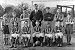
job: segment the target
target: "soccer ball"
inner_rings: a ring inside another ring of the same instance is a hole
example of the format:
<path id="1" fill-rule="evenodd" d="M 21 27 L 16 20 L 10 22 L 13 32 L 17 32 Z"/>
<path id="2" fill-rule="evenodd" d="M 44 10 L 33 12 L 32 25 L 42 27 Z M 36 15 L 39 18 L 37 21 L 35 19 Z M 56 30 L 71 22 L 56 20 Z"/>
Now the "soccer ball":
<path id="1" fill-rule="evenodd" d="M 40 41 L 36 41 L 36 43 L 34 44 L 39 45 L 40 43 Z"/>

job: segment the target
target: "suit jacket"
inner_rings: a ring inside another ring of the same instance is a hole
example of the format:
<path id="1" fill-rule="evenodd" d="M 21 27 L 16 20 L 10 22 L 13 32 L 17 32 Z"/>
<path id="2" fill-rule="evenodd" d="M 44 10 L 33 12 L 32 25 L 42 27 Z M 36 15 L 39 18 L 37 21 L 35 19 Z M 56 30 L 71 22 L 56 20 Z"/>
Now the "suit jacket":
<path id="1" fill-rule="evenodd" d="M 38 10 L 38 12 L 35 12 L 35 10 L 33 10 L 30 15 L 30 19 L 31 21 L 34 20 L 41 20 L 42 21 L 43 20 L 43 16 L 42 11 Z"/>

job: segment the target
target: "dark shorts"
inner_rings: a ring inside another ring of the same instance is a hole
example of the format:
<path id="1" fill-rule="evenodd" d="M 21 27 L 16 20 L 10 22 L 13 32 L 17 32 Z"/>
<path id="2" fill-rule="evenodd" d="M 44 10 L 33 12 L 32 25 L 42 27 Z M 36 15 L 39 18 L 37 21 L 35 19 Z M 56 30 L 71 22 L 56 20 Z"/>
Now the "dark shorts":
<path id="1" fill-rule="evenodd" d="M 11 40 L 12 44 L 18 44 L 19 42 L 19 36 L 17 39 L 13 37 L 12 38 Z"/>
<path id="2" fill-rule="evenodd" d="M 28 42 L 28 38 L 27 37 L 23 37 L 22 42 L 24 43 Z"/>
<path id="3" fill-rule="evenodd" d="M 58 23 L 58 21 L 62 22 L 64 20 L 56 20 Z"/>
<path id="4" fill-rule="evenodd" d="M 8 31 L 4 31 L 4 34 L 10 34 L 9 29 Z"/>
<path id="5" fill-rule="evenodd" d="M 15 45 L 16 38 L 12 37 L 11 41 L 13 45 L 14 43 Z"/>

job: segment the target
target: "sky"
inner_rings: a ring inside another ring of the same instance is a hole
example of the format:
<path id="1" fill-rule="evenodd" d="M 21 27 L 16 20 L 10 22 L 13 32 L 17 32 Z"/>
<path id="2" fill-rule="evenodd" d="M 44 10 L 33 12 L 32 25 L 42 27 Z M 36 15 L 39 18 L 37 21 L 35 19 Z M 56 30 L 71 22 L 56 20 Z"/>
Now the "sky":
<path id="1" fill-rule="evenodd" d="M 32 1 L 48 1 L 43 3 L 45 3 L 45 5 L 50 6 L 52 7 L 58 5 L 56 4 L 65 5 L 71 5 L 69 4 L 74 5 L 75 5 L 75 1 L 73 0 L 63 0 L 65 1 L 59 0 L 0 0 L 0 4 L 4 6 L 5 5 L 10 5 L 8 4 L 13 5 L 17 6 L 17 5 L 22 3 L 22 2 L 26 3 L 25 2 L 31 5 L 32 3 Z"/>
<path id="2" fill-rule="evenodd" d="M 21 3 L 28 3 L 29 5 L 32 5 L 32 1 L 34 1 L 33 4 L 37 3 L 38 4 L 41 3 L 48 7 L 49 6 L 49 7 L 56 7 L 57 5 L 75 5 L 75 0 L 64 0 L 64 1 L 63 0 L 0 0 L 0 3 L 2 6 L 5 7 L 6 5 L 14 5 L 14 6 L 17 6 L 18 4 L 21 4 Z M 39 2 L 39 1 L 43 1 L 43 2 Z M 38 2 L 37 2 L 38 1 Z"/>

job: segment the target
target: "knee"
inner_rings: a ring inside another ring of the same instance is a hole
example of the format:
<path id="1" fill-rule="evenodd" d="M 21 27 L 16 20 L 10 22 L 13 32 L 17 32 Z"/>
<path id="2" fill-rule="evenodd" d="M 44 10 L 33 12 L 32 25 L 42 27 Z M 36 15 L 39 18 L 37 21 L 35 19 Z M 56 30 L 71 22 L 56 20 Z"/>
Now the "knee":
<path id="1" fill-rule="evenodd" d="M 63 38 L 63 36 L 60 36 L 60 38 Z"/>
<path id="2" fill-rule="evenodd" d="M 56 34 L 55 38 L 57 39 L 58 37 Z"/>

